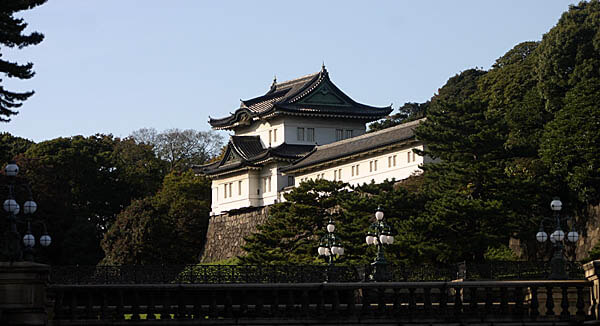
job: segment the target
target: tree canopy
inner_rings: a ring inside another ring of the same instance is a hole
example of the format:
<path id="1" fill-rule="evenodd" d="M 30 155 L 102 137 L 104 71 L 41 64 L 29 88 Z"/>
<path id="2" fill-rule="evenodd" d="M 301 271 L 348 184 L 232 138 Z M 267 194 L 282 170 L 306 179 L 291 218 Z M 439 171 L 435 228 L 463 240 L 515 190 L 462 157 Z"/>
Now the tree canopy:
<path id="1" fill-rule="evenodd" d="M 143 128 L 133 132 L 132 137 L 137 143 L 141 143 L 153 146 L 156 153 L 159 157 L 168 163 L 170 170 L 175 170 L 183 171 L 190 168 L 195 165 L 201 165 L 218 155 L 223 145 L 223 138 L 213 131 L 198 131 L 191 129 L 181 130 L 176 128 L 166 130 L 160 133 L 153 128 Z"/>
<path id="2" fill-rule="evenodd" d="M 39 44 L 44 39 L 44 35 L 38 32 L 24 33 L 28 25 L 22 18 L 16 18 L 14 15 L 19 12 L 32 9 L 43 4 L 48 0 L 5 0 L 0 3 L 0 44 L 8 48 L 16 48 L 21 49 L 28 46 Z M 0 122 L 10 122 L 10 117 L 18 113 L 17 109 L 22 106 L 23 102 L 33 95 L 35 91 L 19 92 L 10 91 L 1 84 L 2 80 L 0 78 Z M 30 62 L 23 64 L 2 59 L 2 54 L 0 51 L 0 71 L 6 78 L 29 79 L 34 76 L 33 63 Z"/>
<path id="3" fill-rule="evenodd" d="M 105 235 L 102 241 L 102 247 L 105 253 L 105 257 L 101 263 L 111 265 L 134 264 L 188 264 L 197 262 L 199 254 L 204 243 L 210 209 L 210 181 L 202 177 L 196 177 L 191 170 L 183 173 L 173 172 L 166 176 L 161 189 L 156 195 L 134 201 L 118 215 L 115 222 Z"/>

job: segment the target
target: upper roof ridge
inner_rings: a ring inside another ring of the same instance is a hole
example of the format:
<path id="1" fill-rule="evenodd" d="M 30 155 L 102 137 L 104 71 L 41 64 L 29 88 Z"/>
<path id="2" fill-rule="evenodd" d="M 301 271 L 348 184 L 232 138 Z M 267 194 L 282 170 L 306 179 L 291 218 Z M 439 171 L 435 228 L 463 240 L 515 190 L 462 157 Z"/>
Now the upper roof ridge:
<path id="1" fill-rule="evenodd" d="M 320 70 L 319 72 L 308 74 L 300 77 L 285 81 L 276 83 L 274 82 L 273 86 L 276 88 L 280 88 L 288 86 L 298 82 L 304 81 L 305 79 L 309 79 L 314 77 L 320 74 L 321 72 Z"/>
<path id="2" fill-rule="evenodd" d="M 353 137 L 338 141 L 327 144 L 317 146 L 317 148 L 322 149 L 343 144 L 350 142 L 355 141 L 388 132 L 398 129 L 409 127 L 413 125 L 416 125 L 425 120 L 427 118 L 423 118 L 408 122 L 398 125 L 373 132 L 363 134 L 359 136 Z"/>

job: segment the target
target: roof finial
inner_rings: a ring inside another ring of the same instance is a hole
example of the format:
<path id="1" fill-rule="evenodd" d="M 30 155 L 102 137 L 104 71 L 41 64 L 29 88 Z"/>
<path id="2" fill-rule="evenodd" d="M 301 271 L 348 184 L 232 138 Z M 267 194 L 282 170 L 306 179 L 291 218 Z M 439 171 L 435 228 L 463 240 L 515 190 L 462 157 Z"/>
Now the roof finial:
<path id="1" fill-rule="evenodd" d="M 277 82 L 277 78 L 276 75 L 274 75 L 273 82 L 271 86 L 272 89 L 276 87 Z"/>
<path id="2" fill-rule="evenodd" d="M 322 64 L 322 71 L 325 71 L 326 69 L 326 67 L 323 59 Z"/>

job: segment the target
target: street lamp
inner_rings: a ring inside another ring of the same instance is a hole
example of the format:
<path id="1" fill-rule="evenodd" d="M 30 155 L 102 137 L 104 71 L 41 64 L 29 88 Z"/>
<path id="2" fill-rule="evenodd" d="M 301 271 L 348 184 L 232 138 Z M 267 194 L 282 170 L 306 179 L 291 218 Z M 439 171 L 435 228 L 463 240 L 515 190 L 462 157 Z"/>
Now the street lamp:
<path id="1" fill-rule="evenodd" d="M 567 223 L 573 219 L 570 217 L 560 217 L 560 211 L 562 208 L 562 203 L 557 196 L 555 197 L 550 204 L 551 208 L 554 213 L 554 218 L 544 218 L 540 223 L 539 231 L 536 235 L 536 240 L 541 243 L 545 242 L 549 239 L 553 244 L 554 250 L 553 256 L 550 263 L 551 265 L 551 273 L 549 277 L 551 279 L 567 279 L 568 277 L 565 268 L 565 260 L 563 254 L 563 242 L 565 239 L 565 234 L 561 227 L 563 223 L 569 224 Z M 579 234 L 571 228 L 571 229 L 566 235 L 567 242 L 576 243 L 579 238 Z M 544 231 L 544 222 L 554 223 L 554 230 L 550 236 Z"/>
<path id="2" fill-rule="evenodd" d="M 327 233 L 321 238 L 318 249 L 318 254 L 323 257 L 328 261 L 328 265 L 332 266 L 337 255 L 337 259 L 344 254 L 344 249 L 341 243 L 340 238 L 336 235 L 335 231 L 336 227 L 333 221 L 330 216 L 326 229 L 327 229 Z"/>
<path id="3" fill-rule="evenodd" d="M 32 225 L 41 225 L 43 229 L 43 233 L 39 240 L 41 246 L 46 247 L 50 245 L 51 239 L 47 232 L 45 224 L 39 221 L 34 221 L 31 216 L 37 211 L 37 203 L 33 201 L 30 187 L 26 184 L 16 184 L 16 177 L 20 169 L 15 162 L 11 162 L 5 166 L 4 171 L 9 180 L 8 185 L 8 197 L 3 203 L 3 209 L 8 214 L 7 218 L 9 222 L 9 229 L 7 232 L 7 248 L 5 248 L 8 254 L 10 261 L 18 261 L 24 259 L 28 261 L 33 261 L 33 248 L 35 245 L 35 238 L 32 232 Z M 21 208 L 16 199 L 16 191 L 18 187 L 24 188 L 28 194 L 28 198 L 23 204 L 23 209 L 21 214 Z M 26 224 L 26 232 L 22 239 L 17 228 L 17 224 Z M 24 248 L 21 250 L 21 240 Z"/>
<path id="4" fill-rule="evenodd" d="M 370 226 L 365 240 L 366 240 L 367 245 L 377 245 L 377 255 L 374 261 L 371 265 L 373 266 L 373 272 L 370 276 L 370 279 L 374 281 L 388 281 L 390 278 L 390 274 L 388 270 L 388 264 L 384 255 L 384 245 L 388 245 L 393 244 L 394 240 L 392 227 L 384 221 L 384 214 L 379 206 L 375 214 L 376 221 Z"/>

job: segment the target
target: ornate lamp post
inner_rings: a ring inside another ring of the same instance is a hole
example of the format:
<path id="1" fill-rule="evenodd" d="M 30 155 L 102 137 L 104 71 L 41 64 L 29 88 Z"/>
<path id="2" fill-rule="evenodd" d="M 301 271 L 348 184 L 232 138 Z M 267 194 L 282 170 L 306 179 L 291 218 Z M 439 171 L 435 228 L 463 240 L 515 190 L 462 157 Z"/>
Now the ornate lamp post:
<path id="1" fill-rule="evenodd" d="M 328 261 L 328 265 L 331 266 L 333 265 L 336 256 L 338 257 L 344 255 L 344 248 L 342 247 L 340 238 L 335 234 L 335 225 L 333 221 L 330 217 L 327 227 L 327 233 L 321 238 L 318 250 L 318 254 L 324 257 Z"/>
<path id="2" fill-rule="evenodd" d="M 374 261 L 371 265 L 373 266 L 373 272 L 370 276 L 370 279 L 374 281 L 388 281 L 390 278 L 390 274 L 388 270 L 388 264 L 384 255 L 384 245 L 392 244 L 394 240 L 392 227 L 384 221 L 384 214 L 379 206 L 375 215 L 376 221 L 369 227 L 365 242 L 369 245 L 377 245 L 377 255 Z"/>
<path id="3" fill-rule="evenodd" d="M 563 240 L 565 240 L 565 234 L 560 226 L 564 223 L 567 224 L 573 218 L 569 217 L 560 218 L 560 211 L 562 208 L 562 203 L 557 196 L 555 197 L 550 204 L 551 208 L 554 213 L 553 218 L 544 218 L 540 223 L 540 227 L 539 232 L 535 235 L 538 242 L 543 243 L 549 239 L 553 243 L 554 253 L 550 263 L 551 265 L 551 273 L 548 279 L 567 279 L 568 277 L 565 268 L 565 260 L 563 254 Z M 566 241 L 573 243 L 577 242 L 579 238 L 579 234 L 571 228 L 571 229 L 566 236 Z M 544 222 L 554 223 L 554 231 L 550 236 L 544 231 Z"/>
<path id="4" fill-rule="evenodd" d="M 33 201 L 30 187 L 26 184 L 17 185 L 16 181 L 16 177 L 19 171 L 19 167 L 13 161 L 5 166 L 5 174 L 10 180 L 8 184 L 8 197 L 3 203 L 3 209 L 8 215 L 9 228 L 6 239 L 6 250 L 11 261 L 19 261 L 24 258 L 27 261 L 33 261 L 33 248 L 35 244 L 35 238 L 31 231 L 32 225 L 41 225 L 43 230 L 42 236 L 38 239 L 41 246 L 46 247 L 50 245 L 51 239 L 47 232 L 45 224 L 39 221 L 34 221 L 31 216 L 37 209 L 37 204 Z M 28 198 L 23 204 L 23 211 L 20 217 L 21 207 L 16 200 L 16 191 L 19 186 L 27 190 Z M 18 231 L 17 224 L 26 224 L 26 232 L 22 239 L 23 247 L 25 248 L 21 249 L 21 236 Z"/>

